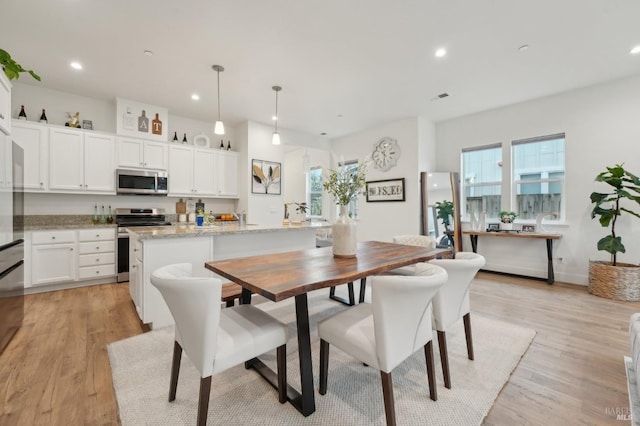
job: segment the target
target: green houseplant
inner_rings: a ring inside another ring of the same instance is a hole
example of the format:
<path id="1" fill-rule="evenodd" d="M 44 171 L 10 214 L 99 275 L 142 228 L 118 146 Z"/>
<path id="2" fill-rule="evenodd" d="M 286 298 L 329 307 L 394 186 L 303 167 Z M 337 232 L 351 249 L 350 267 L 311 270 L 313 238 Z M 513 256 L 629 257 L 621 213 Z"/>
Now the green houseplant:
<path id="1" fill-rule="evenodd" d="M 640 206 L 640 177 L 624 169 L 623 164 L 617 164 L 612 167 L 606 167 L 607 170 L 597 175 L 595 181 L 608 184 L 611 189 L 607 192 L 591 192 L 590 199 L 594 205 L 591 215 L 592 220 L 597 217 L 601 226 L 609 229 L 609 234 L 601 238 L 597 243 L 597 249 L 610 254 L 610 262 L 594 261 L 589 261 L 589 292 L 596 295 L 621 300 L 640 300 L 640 266 L 617 262 L 617 254 L 627 252 L 620 236 L 616 234 L 616 222 L 623 212 L 640 219 L 640 214 L 632 210 L 629 206 Z"/>
<path id="2" fill-rule="evenodd" d="M 512 224 L 517 216 L 518 216 L 516 212 L 510 211 L 502 211 L 499 213 L 500 221 L 503 223 L 508 224 L 506 223 L 510 223 Z"/>
<path id="3" fill-rule="evenodd" d="M 440 219 L 447 232 L 450 231 L 451 222 L 450 221 L 454 214 L 454 210 L 453 201 L 444 200 L 435 203 L 436 211 L 436 219 Z"/>
<path id="4" fill-rule="evenodd" d="M 9 80 L 18 79 L 21 72 L 27 72 L 36 80 L 41 82 L 41 78 L 32 70 L 27 70 L 25 69 L 13 59 L 9 53 L 2 49 L 0 49 L 0 64 L 3 68 L 5 74 Z"/>
<path id="5" fill-rule="evenodd" d="M 366 183 L 366 174 L 368 162 L 365 161 L 358 164 L 356 168 L 342 166 L 335 170 L 329 170 L 326 180 L 323 184 L 323 188 L 332 195 L 337 205 L 341 206 L 339 216 L 332 226 L 333 253 L 335 257 L 355 257 L 357 249 L 357 235 L 356 222 L 349 217 L 348 210 L 348 206 L 351 201 L 357 199 L 358 195 L 363 191 Z"/>

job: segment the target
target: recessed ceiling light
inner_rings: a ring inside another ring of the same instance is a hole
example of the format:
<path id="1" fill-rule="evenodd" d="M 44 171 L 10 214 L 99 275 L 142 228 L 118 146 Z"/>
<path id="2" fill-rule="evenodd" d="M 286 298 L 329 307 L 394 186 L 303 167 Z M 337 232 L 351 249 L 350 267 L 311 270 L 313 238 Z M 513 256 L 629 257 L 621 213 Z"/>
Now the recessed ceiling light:
<path id="1" fill-rule="evenodd" d="M 75 62 L 71 62 L 70 65 L 73 69 L 78 70 L 82 70 L 83 68 L 82 64 L 74 61 Z"/>
<path id="2" fill-rule="evenodd" d="M 630 54 L 635 54 L 633 55 L 640 53 L 640 45 L 636 45 L 630 50 Z"/>
<path id="3" fill-rule="evenodd" d="M 523 45 L 522 45 L 517 49 L 520 51 L 525 51 L 529 49 L 530 47 L 529 45 L 525 44 Z"/>
<path id="4" fill-rule="evenodd" d="M 447 53 L 446 49 L 444 48 L 438 48 L 435 52 L 435 56 L 439 58 L 444 57 Z"/>
<path id="5" fill-rule="evenodd" d="M 199 100 L 200 100 L 200 96 L 197 94 L 195 93 L 191 95 L 191 99 L 196 101 Z"/>
<path id="6" fill-rule="evenodd" d="M 149 50 L 144 50 L 144 54 L 148 56 L 153 56 L 153 52 Z"/>

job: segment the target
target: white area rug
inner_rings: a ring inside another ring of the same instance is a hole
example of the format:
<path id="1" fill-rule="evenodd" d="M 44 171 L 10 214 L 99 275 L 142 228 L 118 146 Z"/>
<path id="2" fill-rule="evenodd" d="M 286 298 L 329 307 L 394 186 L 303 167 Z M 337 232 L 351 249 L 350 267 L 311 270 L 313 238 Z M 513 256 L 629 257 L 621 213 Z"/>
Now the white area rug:
<path id="1" fill-rule="evenodd" d="M 535 335 L 535 331 L 472 314 L 475 362 L 467 359 L 463 326 L 461 320 L 447 335 L 453 389 L 446 389 L 443 384 L 437 342 L 434 332 L 434 345 L 438 398 L 434 403 L 429 397 L 424 351 L 420 350 L 392 372 L 398 425 L 476 425 L 480 424 Z M 363 365 L 331 346 L 327 395 L 322 396 L 317 393 L 319 345 L 316 332 L 317 320 L 348 308 L 328 298 L 328 288 L 309 294 L 316 412 L 305 418 L 290 403 L 278 404 L 276 391 L 255 372 L 239 366 L 213 377 L 208 424 L 245 425 L 385 425 L 384 407 L 379 372 Z M 196 421 L 199 375 L 187 357 L 183 355 L 176 399 L 172 404 L 167 401 L 173 343 L 173 326 L 109 344 L 108 349 L 121 421 L 123 425 L 193 425 Z M 289 325 L 295 337 L 295 312 L 292 299 L 276 304 L 268 302 L 259 305 Z M 288 343 L 288 382 L 299 389 L 299 373 L 296 340 L 294 336 Z M 275 367 L 275 351 L 261 357 L 269 366 Z"/>

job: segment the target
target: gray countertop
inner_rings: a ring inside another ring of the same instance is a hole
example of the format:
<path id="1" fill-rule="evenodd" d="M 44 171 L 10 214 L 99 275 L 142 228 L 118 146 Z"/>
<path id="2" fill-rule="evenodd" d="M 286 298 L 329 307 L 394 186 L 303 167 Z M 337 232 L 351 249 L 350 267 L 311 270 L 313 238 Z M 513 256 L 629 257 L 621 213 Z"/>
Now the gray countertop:
<path id="1" fill-rule="evenodd" d="M 312 222 L 310 223 L 283 225 L 264 225 L 250 224 L 242 225 L 232 224 L 203 226 L 199 227 L 192 224 L 180 224 L 173 226 L 151 227 L 133 227 L 127 228 L 130 234 L 134 234 L 137 238 L 142 239 L 185 238 L 190 237 L 209 236 L 235 234 L 260 233 L 269 232 L 287 232 L 314 229 L 318 230 L 332 227 L 328 222 Z"/>

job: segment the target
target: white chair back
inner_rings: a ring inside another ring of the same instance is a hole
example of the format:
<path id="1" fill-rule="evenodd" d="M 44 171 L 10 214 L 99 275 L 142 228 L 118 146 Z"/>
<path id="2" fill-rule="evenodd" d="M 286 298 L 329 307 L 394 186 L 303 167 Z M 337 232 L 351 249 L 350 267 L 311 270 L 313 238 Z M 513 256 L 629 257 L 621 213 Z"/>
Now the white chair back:
<path id="1" fill-rule="evenodd" d="M 447 271 L 449 279 L 446 284 L 440 290 L 433 300 L 433 307 L 434 325 L 437 330 L 444 331 L 461 317 L 470 312 L 469 293 L 469 288 L 472 280 L 475 276 L 479 269 L 485 265 L 485 258 L 479 254 L 468 252 L 460 252 L 455 255 L 455 259 L 434 259 L 429 261 L 430 264 L 437 265 L 443 268 Z"/>
<path id="2" fill-rule="evenodd" d="M 151 283 L 159 290 L 167 304 L 175 320 L 175 338 L 203 377 L 211 376 L 217 349 L 216 344 L 220 318 L 222 281 L 216 278 L 210 278 L 192 277 L 192 265 L 188 263 L 170 265 L 156 269 L 150 277 Z"/>
<path id="3" fill-rule="evenodd" d="M 431 300 L 438 291 L 447 280 L 447 272 L 442 268 L 424 263 L 419 263 L 416 267 L 416 276 L 395 276 L 389 275 L 372 277 L 372 306 L 376 345 L 376 350 L 379 361 L 379 366 L 382 371 L 389 372 L 396 366 L 432 339 Z"/>
<path id="4" fill-rule="evenodd" d="M 393 242 L 397 244 L 411 245 L 414 246 L 433 248 L 436 248 L 436 241 L 432 238 L 428 236 L 422 235 L 399 235 L 393 237 Z"/>

